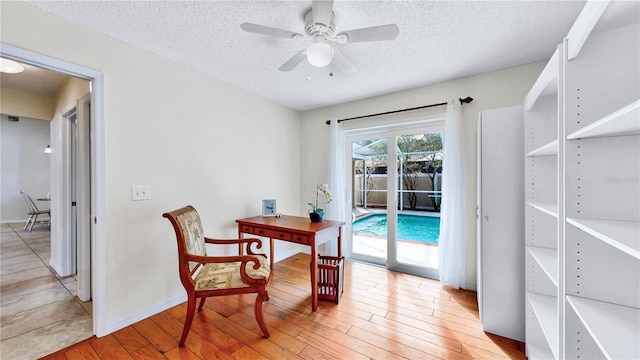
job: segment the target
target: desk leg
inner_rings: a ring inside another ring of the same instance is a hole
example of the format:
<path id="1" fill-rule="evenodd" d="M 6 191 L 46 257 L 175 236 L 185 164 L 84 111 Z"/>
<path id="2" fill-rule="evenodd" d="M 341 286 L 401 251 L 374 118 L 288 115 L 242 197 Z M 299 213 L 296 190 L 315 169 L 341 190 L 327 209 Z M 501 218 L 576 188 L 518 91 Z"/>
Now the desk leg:
<path id="1" fill-rule="evenodd" d="M 318 299 L 317 292 L 318 294 L 317 272 L 318 266 L 317 262 L 317 258 L 315 240 L 311 245 L 311 262 L 310 266 L 311 270 L 311 279 L 312 301 L 312 311 L 317 311 L 318 307 Z"/>
<path id="2" fill-rule="evenodd" d="M 340 226 L 339 229 L 337 240 L 337 256 L 339 257 L 343 256 L 341 254 L 341 240 L 342 230 L 342 226 Z"/>
<path id="3" fill-rule="evenodd" d="M 244 254 L 243 248 L 242 244 L 238 244 L 239 253 L 238 251 L 239 256 L 243 256 Z M 239 239 L 243 239 L 244 238 L 244 234 L 242 233 L 240 225 L 238 227 L 238 237 Z"/>
<path id="4" fill-rule="evenodd" d="M 269 256 L 270 260 L 270 268 L 272 272 L 274 269 L 274 241 L 271 237 L 270 239 L 270 252 Z"/>

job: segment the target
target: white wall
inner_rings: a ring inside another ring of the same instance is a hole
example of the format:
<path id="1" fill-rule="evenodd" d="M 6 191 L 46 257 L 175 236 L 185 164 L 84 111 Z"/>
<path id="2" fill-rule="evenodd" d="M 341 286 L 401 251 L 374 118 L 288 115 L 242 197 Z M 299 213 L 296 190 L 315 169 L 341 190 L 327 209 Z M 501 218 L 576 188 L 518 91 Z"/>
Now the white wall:
<path id="1" fill-rule="evenodd" d="M 7 114 L 2 114 L 0 126 L 0 164 L 1 172 L 0 207 L 0 222 L 5 223 L 27 221 L 27 208 L 20 194 L 20 190 L 27 192 L 33 199 L 41 210 L 49 208 L 49 204 L 45 202 L 39 202 L 35 199 L 45 197 L 50 189 L 50 154 L 45 154 L 44 149 L 49 143 L 49 121 L 20 117 L 18 122 L 9 122 Z M 47 216 L 42 216 L 42 220 L 46 220 Z"/>
<path id="2" fill-rule="evenodd" d="M 324 122 L 333 117 L 346 118 L 443 102 L 449 99 L 470 96 L 475 99 L 472 103 L 463 105 L 463 111 L 467 164 L 467 182 L 468 202 L 467 209 L 468 223 L 466 287 L 474 290 L 476 286 L 476 222 L 475 209 L 476 203 L 477 119 L 479 111 L 522 104 L 525 96 L 544 66 L 546 62 L 531 64 L 450 81 L 414 89 L 352 102 L 330 107 L 303 112 L 301 141 L 304 146 L 301 161 L 301 185 L 302 197 L 300 203 L 301 212 L 306 208 L 306 194 L 313 195 L 315 184 L 326 182 L 327 174 L 327 149 L 329 128 Z M 437 110 L 430 109 L 430 114 Z M 358 120 L 364 124 L 368 121 Z M 396 114 L 395 119 L 402 117 Z M 445 106 L 440 111 L 445 112 Z"/>
<path id="3" fill-rule="evenodd" d="M 106 218 L 97 220 L 106 222 L 108 277 L 107 320 L 111 326 L 123 326 L 139 314 L 156 309 L 164 303 L 184 294 L 178 278 L 175 236 L 169 222 L 161 217 L 162 213 L 191 203 L 201 212 L 206 235 L 213 237 L 236 237 L 235 219 L 261 214 L 261 199 L 277 199 L 280 213 L 297 213 L 300 201 L 300 113 L 142 50 L 132 47 L 19 2 L 1 2 L 1 35 L 3 42 L 103 72 L 105 81 L 105 106 Z M 131 201 L 131 185 L 150 185 L 151 200 Z M 296 247 L 281 246 L 279 254 L 298 251 Z"/>

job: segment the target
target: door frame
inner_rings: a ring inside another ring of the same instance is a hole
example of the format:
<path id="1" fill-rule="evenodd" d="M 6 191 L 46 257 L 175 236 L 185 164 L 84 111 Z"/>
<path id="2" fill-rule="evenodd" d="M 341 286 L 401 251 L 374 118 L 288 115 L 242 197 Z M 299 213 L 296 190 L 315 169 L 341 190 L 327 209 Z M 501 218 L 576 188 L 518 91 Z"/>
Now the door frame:
<path id="1" fill-rule="evenodd" d="M 76 110 L 77 152 L 77 169 L 76 208 L 77 212 L 76 225 L 76 251 L 77 261 L 76 265 L 77 283 L 77 296 L 82 301 L 89 301 L 91 298 L 91 218 L 92 214 L 91 209 L 91 134 L 91 117 L 90 113 L 91 105 L 91 94 L 89 93 L 77 100 Z"/>
<path id="2" fill-rule="evenodd" d="M 353 177 L 351 143 L 354 141 L 375 138 L 383 138 L 387 140 L 387 157 L 397 159 L 396 147 L 390 144 L 395 144 L 397 136 L 404 135 L 408 131 L 444 132 L 444 122 L 445 114 L 426 116 L 419 119 L 413 118 L 404 121 L 400 120 L 383 126 L 378 123 L 374 126 L 354 126 L 344 131 L 345 155 L 344 163 L 346 176 L 345 185 L 349 192 L 351 198 L 353 198 Z M 395 260 L 396 256 L 395 247 L 396 221 L 387 221 L 387 240 L 391 239 L 392 241 L 387 241 L 387 258 L 381 263 L 379 258 L 364 255 L 353 255 L 352 223 L 345 224 L 344 238 L 348 248 L 346 252 L 350 258 L 385 266 L 387 269 L 435 279 L 439 279 L 439 270 L 400 263 Z M 388 169 L 387 174 L 387 213 L 388 219 L 392 217 L 397 220 L 397 212 L 398 180 L 394 172 L 390 178 Z M 353 210 L 346 209 L 347 213 Z M 389 170 L 394 166 L 388 166 Z"/>
<path id="3" fill-rule="evenodd" d="M 105 181 L 106 175 L 105 152 L 104 86 L 104 74 L 99 71 L 0 42 L 0 51 L 3 57 L 91 81 L 91 114 L 90 129 L 91 137 L 90 141 L 91 155 L 91 182 L 90 186 L 91 202 L 91 267 L 92 299 L 93 333 L 98 336 L 103 336 L 107 334 L 107 278 L 106 212 Z"/>

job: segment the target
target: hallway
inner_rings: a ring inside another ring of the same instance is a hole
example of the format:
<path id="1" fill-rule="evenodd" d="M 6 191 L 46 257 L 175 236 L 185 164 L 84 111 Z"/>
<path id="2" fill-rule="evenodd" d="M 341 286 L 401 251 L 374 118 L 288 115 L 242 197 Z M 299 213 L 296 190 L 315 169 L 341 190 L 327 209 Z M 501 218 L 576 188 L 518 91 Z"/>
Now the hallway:
<path id="1" fill-rule="evenodd" d="M 50 231 L 44 225 L 36 224 L 31 232 L 23 231 L 24 223 L 0 224 L 0 359 L 35 359 L 92 336 L 92 302 L 80 302 L 76 295 L 76 280 L 73 276 L 59 277 L 48 266 L 50 255 Z"/>

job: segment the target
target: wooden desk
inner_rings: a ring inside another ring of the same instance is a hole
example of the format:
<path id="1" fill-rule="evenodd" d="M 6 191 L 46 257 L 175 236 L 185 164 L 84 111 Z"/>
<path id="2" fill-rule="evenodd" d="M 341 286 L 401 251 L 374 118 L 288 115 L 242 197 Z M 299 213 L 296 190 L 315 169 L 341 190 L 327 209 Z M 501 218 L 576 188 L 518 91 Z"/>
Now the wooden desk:
<path id="1" fill-rule="evenodd" d="M 267 217 L 258 216 L 249 218 L 236 220 L 238 224 L 238 233 L 240 238 L 243 238 L 243 234 L 250 234 L 263 237 L 268 237 L 270 240 L 270 260 L 271 268 L 273 271 L 274 253 L 274 239 L 311 246 L 311 279 L 312 301 L 312 310 L 317 311 L 318 303 L 317 292 L 318 288 L 317 279 L 317 246 L 337 238 L 338 252 L 337 256 L 341 257 L 341 238 L 342 226 L 346 223 L 338 221 L 323 220 L 322 222 L 311 222 L 308 217 L 296 217 L 292 216 L 272 217 Z"/>

